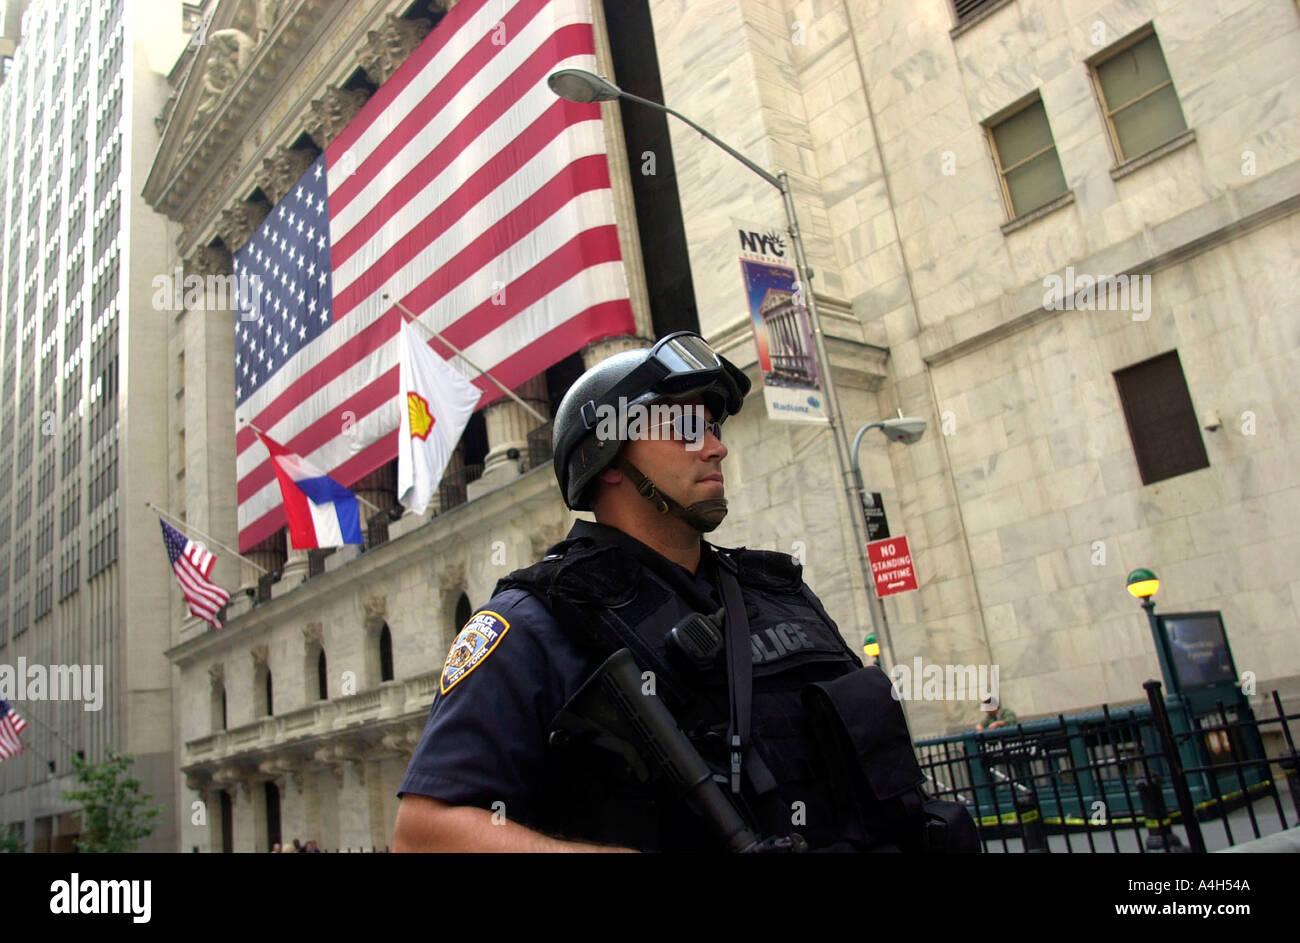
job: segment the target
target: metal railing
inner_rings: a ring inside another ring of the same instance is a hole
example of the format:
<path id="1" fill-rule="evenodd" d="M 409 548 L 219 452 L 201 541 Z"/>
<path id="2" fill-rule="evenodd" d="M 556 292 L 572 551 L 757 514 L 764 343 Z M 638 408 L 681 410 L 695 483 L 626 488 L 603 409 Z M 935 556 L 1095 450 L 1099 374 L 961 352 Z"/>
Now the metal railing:
<path id="1" fill-rule="evenodd" d="M 933 796 L 964 802 L 974 818 L 985 850 L 1010 852 L 1185 851 L 1213 850 L 1300 825 L 1300 774 L 1291 724 L 1300 714 L 1286 715 L 1276 691 L 1271 696 L 1275 716 L 1257 721 L 1248 708 L 1232 717 L 1221 701 L 1214 724 L 1192 716 L 1182 701 L 1162 697 L 1159 681 L 1145 683 L 1149 703 L 1020 723 L 988 731 L 973 731 L 916 741 L 916 753 Z M 1263 748 L 1264 734 L 1280 735 L 1274 757 Z M 1209 824 L 1219 824 L 1221 831 L 1206 835 Z M 1279 779 L 1286 779 L 1286 794 L 1279 787 Z"/>
<path id="2" fill-rule="evenodd" d="M 439 506 L 440 512 L 445 512 L 463 504 L 467 502 L 467 488 L 468 484 L 479 479 L 483 472 L 483 464 L 472 464 L 444 474 L 438 489 Z"/>
<path id="3" fill-rule="evenodd" d="M 527 471 L 550 462 L 553 455 L 552 443 L 553 423 L 548 422 L 530 431 L 527 435 L 527 453 L 525 457 L 526 464 L 522 471 Z"/>

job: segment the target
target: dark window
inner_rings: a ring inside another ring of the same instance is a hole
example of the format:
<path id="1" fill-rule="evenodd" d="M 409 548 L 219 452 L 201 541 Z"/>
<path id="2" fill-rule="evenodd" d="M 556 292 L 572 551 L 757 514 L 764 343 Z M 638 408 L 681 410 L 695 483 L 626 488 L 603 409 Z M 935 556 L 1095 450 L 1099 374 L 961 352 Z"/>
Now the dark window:
<path id="1" fill-rule="evenodd" d="M 219 793 L 220 798 L 221 848 L 222 853 L 227 854 L 233 853 L 233 813 L 232 802 L 230 794 L 224 790 Z"/>
<path id="2" fill-rule="evenodd" d="M 267 669 L 265 675 L 265 712 L 266 716 L 273 716 L 273 685 L 271 672 Z"/>
<path id="3" fill-rule="evenodd" d="M 1167 353 L 1116 372 L 1115 378 L 1143 484 L 1149 484 L 1210 466 L 1177 351 Z"/>
<path id="4" fill-rule="evenodd" d="M 455 612 L 455 631 L 459 632 L 462 627 L 468 622 L 473 613 L 470 602 L 466 594 L 462 593 L 457 602 Z"/>
<path id="5" fill-rule="evenodd" d="M 328 699 L 327 666 L 326 655 L 323 648 L 321 648 L 318 655 L 317 664 L 318 698 L 323 701 Z"/>
<path id="6" fill-rule="evenodd" d="M 381 682 L 394 680 L 392 644 L 391 633 L 386 623 L 381 628 L 379 639 Z"/>
<path id="7" fill-rule="evenodd" d="M 958 24 L 968 21 L 1000 1 L 998 0 L 954 0 L 954 7 Z"/>
<path id="8" fill-rule="evenodd" d="M 223 683 L 220 692 L 220 721 L 222 730 L 228 729 L 227 694 Z"/>
<path id="9" fill-rule="evenodd" d="M 267 780 L 264 785 L 266 808 L 266 814 L 268 850 L 281 843 L 281 821 L 280 796 L 278 788 L 274 782 Z"/>

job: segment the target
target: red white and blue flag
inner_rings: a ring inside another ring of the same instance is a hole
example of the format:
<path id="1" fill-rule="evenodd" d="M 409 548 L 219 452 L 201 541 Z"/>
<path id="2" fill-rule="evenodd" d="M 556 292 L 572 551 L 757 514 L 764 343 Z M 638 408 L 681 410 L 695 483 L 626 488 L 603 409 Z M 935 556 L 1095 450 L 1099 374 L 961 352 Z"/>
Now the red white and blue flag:
<path id="1" fill-rule="evenodd" d="M 294 549 L 315 549 L 362 543 L 358 500 L 352 492 L 299 455 L 291 452 L 264 434 L 258 434 L 271 456 L 286 511 L 290 541 Z"/>
<path id="2" fill-rule="evenodd" d="M 0 759 L 11 757 L 23 752 L 23 747 L 19 736 L 26 726 L 26 722 L 13 710 L 7 701 L 0 699 Z"/>
<path id="3" fill-rule="evenodd" d="M 215 556 L 201 543 L 188 538 L 160 518 L 166 551 L 191 613 L 218 628 L 224 627 L 217 614 L 229 602 L 229 593 L 211 581 L 209 576 L 215 563 Z"/>
<path id="4" fill-rule="evenodd" d="M 350 485 L 399 454 L 398 333 L 401 318 L 394 301 L 406 306 L 508 387 L 516 387 L 592 341 L 635 331 L 618 241 L 599 106 L 561 100 L 546 86 L 547 75 L 560 68 L 596 69 L 590 0 L 462 0 L 445 17 L 282 200 L 234 259 L 240 283 L 256 284 L 258 298 L 243 297 L 236 327 L 236 412 L 338 482 Z M 276 482 L 276 468 L 250 428 L 240 428 L 236 440 L 239 544 L 246 551 L 284 526 L 289 517 Z M 485 392 L 481 407 L 501 394 L 436 341 L 432 347 Z"/>

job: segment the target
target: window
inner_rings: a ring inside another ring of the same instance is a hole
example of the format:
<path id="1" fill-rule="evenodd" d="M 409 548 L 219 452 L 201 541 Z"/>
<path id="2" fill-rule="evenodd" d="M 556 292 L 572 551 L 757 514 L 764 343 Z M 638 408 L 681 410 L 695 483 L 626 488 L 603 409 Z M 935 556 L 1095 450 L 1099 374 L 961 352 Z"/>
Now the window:
<path id="1" fill-rule="evenodd" d="M 1116 372 L 1115 378 L 1143 484 L 1150 484 L 1209 466 L 1208 457 L 1201 437 L 1198 423 L 1177 352 L 1173 351 Z"/>
<path id="2" fill-rule="evenodd" d="M 379 636 L 379 645 L 381 682 L 394 680 L 393 658 L 391 633 L 386 623 L 382 626 Z"/>
<path id="3" fill-rule="evenodd" d="M 214 680 L 211 690 L 211 717 L 213 732 L 227 730 L 226 694 L 224 682 Z"/>
<path id="4" fill-rule="evenodd" d="M 1068 191 L 1042 101 L 1036 96 L 1024 106 L 986 126 L 988 131 L 1005 201 L 1012 219 L 1019 218 L 1065 195 Z"/>
<path id="5" fill-rule="evenodd" d="M 1004 0 L 953 0 L 954 11 L 959 25 L 967 22 L 1003 4 Z"/>
<path id="6" fill-rule="evenodd" d="M 316 667 L 318 692 L 318 700 L 324 701 L 328 699 L 327 664 L 326 655 L 324 649 L 320 648 L 318 655 Z"/>
<path id="7" fill-rule="evenodd" d="M 1188 129 L 1157 36 L 1148 29 L 1124 40 L 1116 50 L 1108 50 L 1090 64 L 1117 159 L 1121 162 L 1140 156 L 1171 140 Z"/>
<path id="8" fill-rule="evenodd" d="M 271 672 L 265 663 L 257 662 L 254 671 L 254 716 L 273 716 L 273 685 Z"/>

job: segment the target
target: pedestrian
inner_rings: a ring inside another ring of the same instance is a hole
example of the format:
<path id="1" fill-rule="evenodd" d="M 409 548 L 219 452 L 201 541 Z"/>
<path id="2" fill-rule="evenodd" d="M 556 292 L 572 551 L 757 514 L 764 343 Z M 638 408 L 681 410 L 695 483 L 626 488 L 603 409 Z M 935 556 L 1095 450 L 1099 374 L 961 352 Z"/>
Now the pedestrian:
<path id="1" fill-rule="evenodd" d="M 723 850 L 715 833 L 639 761 L 597 734 L 572 736 L 570 700 L 607 657 L 626 648 L 701 757 L 765 850 L 919 850 L 935 809 L 951 818 L 950 836 L 974 845 L 973 822 L 957 804 L 927 803 L 904 717 L 884 672 L 863 667 L 787 554 L 716 547 L 702 539 L 725 518 L 723 423 L 740 410 L 751 385 L 744 373 L 692 333 L 678 331 L 648 349 L 615 354 L 586 372 L 566 393 L 553 421 L 554 471 L 568 508 L 594 513 L 596 523 L 580 520 L 539 564 L 509 574 L 451 644 L 427 724 L 399 791 L 394 851 Z M 703 652 L 666 636 L 690 617 L 713 648 Z"/>
<path id="2" fill-rule="evenodd" d="M 990 730 L 1017 723 L 1016 713 L 1002 706 L 997 696 L 991 694 L 984 697 L 980 705 L 981 715 L 975 727 L 976 731 Z"/>

